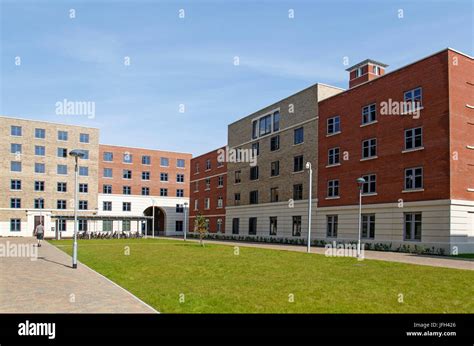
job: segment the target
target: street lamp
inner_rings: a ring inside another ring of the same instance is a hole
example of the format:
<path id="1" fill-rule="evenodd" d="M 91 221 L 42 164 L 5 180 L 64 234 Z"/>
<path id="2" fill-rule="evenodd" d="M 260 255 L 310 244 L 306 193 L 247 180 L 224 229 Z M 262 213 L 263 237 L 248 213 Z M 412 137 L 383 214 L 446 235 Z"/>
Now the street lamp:
<path id="1" fill-rule="evenodd" d="M 362 198 L 363 185 L 366 183 L 365 179 L 361 177 L 360 177 L 356 180 L 359 188 L 359 215 L 358 234 L 358 238 L 357 253 L 357 257 L 360 258 L 361 246 L 361 234 L 362 218 L 361 214 Z"/>
<path id="2" fill-rule="evenodd" d="M 78 191 L 78 159 L 85 156 L 85 152 L 79 149 L 75 149 L 71 151 L 70 150 L 69 155 L 75 158 L 75 177 L 74 200 L 74 232 L 73 237 L 74 235 L 73 248 L 73 261 L 72 266 L 75 270 L 77 267 L 77 240 L 78 224 L 77 215 L 78 201 L 77 197 Z"/>
<path id="3" fill-rule="evenodd" d="M 306 162 L 306 169 L 310 170 L 309 171 L 309 187 L 308 192 L 309 190 L 308 201 L 308 233 L 307 248 L 307 252 L 310 253 L 311 251 L 311 222 L 312 202 L 312 167 L 310 162 Z"/>
<path id="4" fill-rule="evenodd" d="M 186 241 L 187 231 L 187 212 L 188 202 L 184 202 L 184 233 L 183 231 L 184 235 L 184 241 Z"/>

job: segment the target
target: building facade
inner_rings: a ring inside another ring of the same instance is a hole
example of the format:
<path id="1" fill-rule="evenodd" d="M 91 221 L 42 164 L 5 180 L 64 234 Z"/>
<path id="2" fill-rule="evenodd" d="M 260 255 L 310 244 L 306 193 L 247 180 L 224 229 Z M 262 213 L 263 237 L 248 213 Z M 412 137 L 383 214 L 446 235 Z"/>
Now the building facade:
<path id="1" fill-rule="evenodd" d="M 149 235 L 182 235 L 184 228 L 184 204 L 189 202 L 189 186 L 191 154 L 136 148 L 107 145 L 99 145 L 98 215 L 114 217 L 118 220 L 104 220 L 99 226 L 99 231 L 135 231 L 140 230 Z M 145 222 L 137 223 L 124 219 L 120 221 L 120 217 L 134 217 L 143 215 L 153 218 Z"/>
<path id="2" fill-rule="evenodd" d="M 57 228 L 66 236 L 72 236 L 74 227 L 73 221 L 57 220 L 57 216 L 72 214 L 74 209 L 74 191 L 75 163 L 69 152 L 73 149 L 81 149 L 87 155 L 78 161 L 79 171 L 78 216 L 90 216 L 97 213 L 99 130 L 94 128 L 76 126 L 5 117 L 0 117 L 0 136 L 2 140 L 0 147 L 0 188 L 1 192 L 0 205 L 0 236 L 32 236 L 37 225 L 41 222 L 45 229 L 45 237 L 53 237 Z M 79 229 L 87 228 L 87 221 L 80 221 Z"/>
<path id="3" fill-rule="evenodd" d="M 341 89 L 320 84 L 316 84 L 239 120 L 228 126 L 228 171 L 226 213 L 226 233 L 235 235 L 277 237 L 302 237 L 306 234 L 308 222 L 307 214 L 308 196 L 308 173 L 305 167 L 307 162 L 311 162 L 313 169 L 313 195 L 315 200 L 317 187 L 317 166 L 318 102 L 327 97 L 340 93 Z"/>
<path id="4" fill-rule="evenodd" d="M 226 188 L 227 184 L 227 163 L 221 154 L 226 151 L 226 146 L 191 159 L 190 203 L 189 212 L 189 231 L 193 233 L 195 226 L 195 221 L 198 214 L 202 215 L 206 218 L 208 226 L 209 233 L 225 233 Z"/>
<path id="5" fill-rule="evenodd" d="M 331 241 L 351 242 L 358 239 L 359 189 L 356 179 L 362 176 L 366 182 L 362 187 L 362 242 L 372 244 L 390 244 L 392 249 L 418 247 L 441 249 L 446 253 L 474 252 L 474 80 L 474 68 L 473 59 L 461 53 L 447 49 L 384 75 L 385 65 L 368 60 L 349 69 L 351 89 L 319 102 L 318 171 L 318 203 L 316 217 L 316 238 Z M 364 78 L 354 70 L 361 69 L 362 74 L 375 70 L 378 65 L 378 77 Z"/>

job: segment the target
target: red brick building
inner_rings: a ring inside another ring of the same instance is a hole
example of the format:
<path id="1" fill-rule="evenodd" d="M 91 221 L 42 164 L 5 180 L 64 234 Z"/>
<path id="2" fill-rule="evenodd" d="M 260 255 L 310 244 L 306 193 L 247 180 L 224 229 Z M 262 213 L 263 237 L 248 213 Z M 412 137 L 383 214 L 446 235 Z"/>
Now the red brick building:
<path id="1" fill-rule="evenodd" d="M 189 232 L 194 231 L 195 219 L 198 214 L 205 216 L 208 221 L 209 233 L 225 233 L 225 215 L 226 195 L 227 173 L 227 163 L 218 161 L 219 154 L 219 150 L 225 150 L 225 146 L 192 159 L 191 164 L 189 219 Z"/>
<path id="2" fill-rule="evenodd" d="M 363 187 L 363 239 L 369 243 L 391 243 L 394 247 L 406 245 L 442 248 L 448 251 L 472 251 L 474 236 L 474 66 L 472 58 L 454 50 L 447 49 L 386 74 L 385 65 L 369 59 L 348 69 L 350 78 L 348 90 L 319 102 L 318 171 L 318 237 L 350 241 L 358 238 L 358 186 L 355 179 L 362 177 L 367 181 Z"/>

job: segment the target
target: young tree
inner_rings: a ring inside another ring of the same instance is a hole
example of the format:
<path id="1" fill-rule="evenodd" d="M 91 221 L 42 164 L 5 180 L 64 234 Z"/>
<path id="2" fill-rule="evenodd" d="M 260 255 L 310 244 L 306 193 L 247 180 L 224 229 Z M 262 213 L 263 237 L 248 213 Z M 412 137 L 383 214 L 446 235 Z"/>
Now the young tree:
<path id="1" fill-rule="evenodd" d="M 199 234 L 200 245 L 203 246 L 204 246 L 203 239 L 205 236 L 207 232 L 207 221 L 203 215 L 199 214 L 196 217 L 196 230 Z"/>

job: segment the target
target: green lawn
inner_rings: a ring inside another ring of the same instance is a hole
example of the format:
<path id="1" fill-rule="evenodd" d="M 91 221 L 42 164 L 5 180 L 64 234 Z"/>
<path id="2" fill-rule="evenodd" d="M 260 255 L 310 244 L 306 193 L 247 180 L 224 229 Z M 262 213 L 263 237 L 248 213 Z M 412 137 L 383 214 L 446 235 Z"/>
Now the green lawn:
<path id="1" fill-rule="evenodd" d="M 120 240 L 79 240 L 79 260 L 114 281 L 163 313 L 376 313 L 474 313 L 474 271 L 467 271 L 371 260 L 358 261 L 353 258 L 332 258 L 321 255 L 244 247 L 240 247 L 240 255 L 234 255 L 234 246 L 207 244 L 204 248 L 193 242 L 160 239 Z M 50 242 L 71 254 L 71 240 L 52 241 Z M 399 294 L 403 294 L 403 303 L 398 302 Z M 180 302 L 180 294 L 184 294 L 184 302 Z M 131 254 L 125 255 L 128 246 Z"/>

